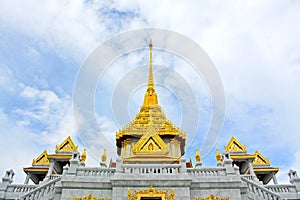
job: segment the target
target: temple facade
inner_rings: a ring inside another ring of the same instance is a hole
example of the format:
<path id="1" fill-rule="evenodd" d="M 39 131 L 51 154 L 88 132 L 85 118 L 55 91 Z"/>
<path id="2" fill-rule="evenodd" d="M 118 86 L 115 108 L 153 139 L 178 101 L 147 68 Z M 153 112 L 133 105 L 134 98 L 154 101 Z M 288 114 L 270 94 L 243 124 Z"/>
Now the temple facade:
<path id="1" fill-rule="evenodd" d="M 87 158 L 86 151 L 80 152 L 69 136 L 62 143 L 56 146 L 54 153 L 45 151 L 33 160 L 31 166 L 23 168 L 26 178 L 23 184 L 13 184 L 14 170 L 7 170 L 0 184 L 0 200 L 22 199 L 27 200 L 188 200 L 261 200 L 300 199 L 300 179 L 295 171 L 291 170 L 288 174 L 291 184 L 279 184 L 275 175 L 280 169 L 272 166 L 270 160 L 264 157 L 259 151 L 253 152 L 247 152 L 247 148 L 233 136 L 221 152 L 216 148 L 216 161 L 215 166 L 203 166 L 201 162 L 201 156 L 197 148 L 195 151 L 195 163 L 185 158 L 186 133 L 167 119 L 160 106 L 154 84 L 152 68 L 152 41 L 149 45 L 150 53 L 150 58 L 148 82 L 142 105 L 136 116 L 127 126 L 116 132 L 117 158 L 113 161 L 107 162 L 107 157 L 105 149 L 99 166 L 89 167 L 84 164 Z M 29 180 L 34 183 L 29 185 Z"/>

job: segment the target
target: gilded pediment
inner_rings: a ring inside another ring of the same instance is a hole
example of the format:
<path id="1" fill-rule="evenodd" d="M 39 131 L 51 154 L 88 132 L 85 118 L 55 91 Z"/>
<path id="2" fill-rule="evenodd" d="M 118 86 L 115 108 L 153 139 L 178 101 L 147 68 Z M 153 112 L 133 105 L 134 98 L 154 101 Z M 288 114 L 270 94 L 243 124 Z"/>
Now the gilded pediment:
<path id="1" fill-rule="evenodd" d="M 254 155 L 255 157 L 252 162 L 253 165 L 270 165 L 270 160 L 265 158 L 260 152 L 256 151 Z"/>
<path id="2" fill-rule="evenodd" d="M 147 131 L 145 135 L 141 137 L 139 141 L 138 141 L 135 146 L 134 144 L 133 153 L 137 154 L 142 153 L 151 153 L 149 154 L 156 153 L 160 154 L 162 153 L 164 154 L 168 152 L 168 150 L 167 146 L 163 140 L 161 138 L 153 127 L 150 127 Z"/>
<path id="3" fill-rule="evenodd" d="M 246 147 L 246 146 L 241 144 L 235 137 L 232 137 L 227 146 L 225 146 L 225 151 L 230 152 L 241 152 L 245 153 L 247 152 Z"/>
<path id="4" fill-rule="evenodd" d="M 48 165 L 50 164 L 50 160 L 49 162 L 47 151 L 44 151 L 43 153 L 39 155 L 36 159 L 33 159 L 32 165 Z"/>
<path id="5" fill-rule="evenodd" d="M 73 152 L 77 151 L 78 146 L 75 146 L 75 145 L 72 140 L 70 136 L 68 136 L 61 144 L 56 146 L 56 152 Z"/>

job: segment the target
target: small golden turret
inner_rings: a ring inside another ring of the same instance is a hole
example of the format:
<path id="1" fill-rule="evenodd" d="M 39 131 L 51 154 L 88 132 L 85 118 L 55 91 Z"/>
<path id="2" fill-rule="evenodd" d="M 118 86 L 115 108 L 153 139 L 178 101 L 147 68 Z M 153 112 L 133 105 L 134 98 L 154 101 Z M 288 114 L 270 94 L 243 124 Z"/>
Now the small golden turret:
<path id="1" fill-rule="evenodd" d="M 106 150 L 105 148 L 101 158 L 102 159 L 102 163 L 105 163 L 107 159 L 107 155 Z"/>
<path id="2" fill-rule="evenodd" d="M 198 148 L 196 148 L 195 158 L 197 163 L 201 163 L 201 158 L 200 154 L 198 150 Z"/>
<path id="3" fill-rule="evenodd" d="M 222 161 L 222 157 L 220 152 L 217 148 L 216 150 L 216 159 L 218 163 L 221 163 Z"/>
<path id="4" fill-rule="evenodd" d="M 80 160 L 80 162 L 85 162 L 86 160 L 86 148 L 84 148 L 84 150 L 81 155 Z"/>

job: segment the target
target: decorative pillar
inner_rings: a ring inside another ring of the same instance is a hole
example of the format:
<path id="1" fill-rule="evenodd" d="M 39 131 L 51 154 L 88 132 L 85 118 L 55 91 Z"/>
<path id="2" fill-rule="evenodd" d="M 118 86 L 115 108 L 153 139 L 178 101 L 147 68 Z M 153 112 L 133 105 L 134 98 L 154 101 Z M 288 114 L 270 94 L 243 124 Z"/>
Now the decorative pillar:
<path id="1" fill-rule="evenodd" d="M 276 186 L 278 184 L 277 177 L 276 179 L 275 173 L 272 173 L 272 176 L 273 182 Z"/>
<path id="2" fill-rule="evenodd" d="M 30 177 L 30 173 L 28 171 L 28 175 L 27 173 L 24 183 L 25 184 L 27 185 L 29 182 Z"/>
<path id="3" fill-rule="evenodd" d="M 251 175 L 253 180 L 257 182 L 259 182 L 258 178 L 257 178 L 253 168 L 253 166 L 250 160 L 247 160 L 249 168 L 250 174 Z"/>
<path id="4" fill-rule="evenodd" d="M 55 161 L 51 159 L 50 162 L 50 164 L 48 172 L 45 178 L 46 180 L 46 178 L 49 179 L 52 174 L 54 168 L 55 162 Z"/>

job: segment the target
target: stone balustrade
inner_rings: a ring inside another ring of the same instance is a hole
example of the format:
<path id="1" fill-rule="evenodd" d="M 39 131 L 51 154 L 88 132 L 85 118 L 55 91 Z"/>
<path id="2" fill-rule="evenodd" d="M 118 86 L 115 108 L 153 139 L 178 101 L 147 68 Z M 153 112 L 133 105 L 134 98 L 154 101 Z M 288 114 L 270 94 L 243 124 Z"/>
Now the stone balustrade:
<path id="1" fill-rule="evenodd" d="M 248 191 L 249 191 L 250 195 L 251 195 L 257 200 L 281 200 L 281 197 L 272 191 L 268 189 L 263 186 L 256 183 L 243 177 L 241 177 L 242 181 L 246 183 Z"/>
<path id="2" fill-rule="evenodd" d="M 134 164 L 124 164 L 122 165 L 123 171 L 124 173 L 135 174 L 176 174 L 180 173 L 181 164 L 163 165 L 159 164 L 155 165 L 151 164 L 152 165 L 142 164 L 138 165 Z"/>
<path id="3" fill-rule="evenodd" d="M 211 167 L 213 168 L 197 168 L 187 169 L 187 173 L 193 176 L 226 176 L 226 172 L 225 168 L 215 167 Z"/>
<path id="4" fill-rule="evenodd" d="M 278 185 L 266 185 L 265 187 L 273 192 L 278 193 L 297 193 L 296 186 L 294 185 L 280 185 L 276 184 Z"/>
<path id="5" fill-rule="evenodd" d="M 47 199 L 48 196 L 52 194 L 54 195 L 55 185 L 57 182 L 61 180 L 60 176 L 59 178 L 57 178 L 48 182 L 43 185 L 39 186 L 31 191 L 20 197 L 22 198 L 19 199 L 24 200 L 34 200 L 43 199 Z"/>
<path id="6" fill-rule="evenodd" d="M 98 167 L 92 167 L 94 168 L 89 167 L 85 167 L 83 168 L 78 168 L 77 171 L 77 176 L 110 176 L 114 174 L 115 173 L 115 169 L 102 168 Z"/>
<path id="7" fill-rule="evenodd" d="M 36 188 L 38 186 L 36 185 L 22 185 L 10 184 L 12 185 L 8 185 L 6 191 L 6 192 L 21 193 L 26 193 Z"/>

